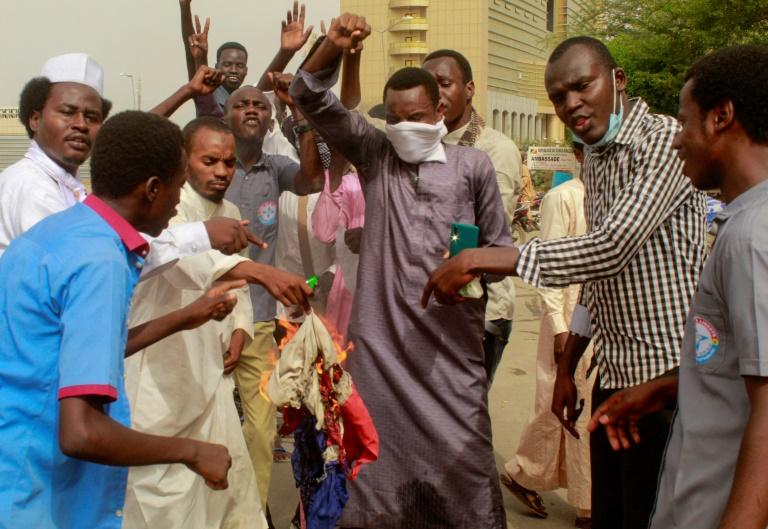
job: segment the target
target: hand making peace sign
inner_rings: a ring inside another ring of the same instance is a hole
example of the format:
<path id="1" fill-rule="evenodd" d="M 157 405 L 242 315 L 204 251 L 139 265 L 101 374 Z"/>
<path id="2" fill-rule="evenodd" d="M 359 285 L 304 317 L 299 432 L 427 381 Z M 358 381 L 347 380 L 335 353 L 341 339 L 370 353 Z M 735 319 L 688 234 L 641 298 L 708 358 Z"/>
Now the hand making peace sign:
<path id="1" fill-rule="evenodd" d="M 188 44 L 190 51 L 195 63 L 195 67 L 197 70 L 200 66 L 207 65 L 208 37 L 210 26 L 210 17 L 206 17 L 205 26 L 201 30 L 200 18 L 196 15 L 194 16 L 195 26 L 195 34 L 189 35 Z"/>

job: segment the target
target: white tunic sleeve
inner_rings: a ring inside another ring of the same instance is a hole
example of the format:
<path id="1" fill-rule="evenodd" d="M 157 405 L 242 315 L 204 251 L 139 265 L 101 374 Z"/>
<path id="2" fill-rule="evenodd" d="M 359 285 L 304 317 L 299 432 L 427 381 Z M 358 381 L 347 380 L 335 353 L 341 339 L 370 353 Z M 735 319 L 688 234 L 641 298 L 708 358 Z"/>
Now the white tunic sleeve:
<path id="1" fill-rule="evenodd" d="M 173 266 L 179 259 L 201 253 L 211 249 L 210 240 L 203 222 L 192 222 L 170 226 L 156 238 L 143 234 L 150 244 L 150 250 L 140 280 L 144 280 Z"/>

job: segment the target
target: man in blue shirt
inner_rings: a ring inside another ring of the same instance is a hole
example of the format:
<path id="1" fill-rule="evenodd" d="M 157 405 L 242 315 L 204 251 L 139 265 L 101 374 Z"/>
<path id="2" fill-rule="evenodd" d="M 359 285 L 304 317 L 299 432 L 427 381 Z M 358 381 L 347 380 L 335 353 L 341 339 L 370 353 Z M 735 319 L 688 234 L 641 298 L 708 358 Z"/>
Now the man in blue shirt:
<path id="1" fill-rule="evenodd" d="M 131 297 L 149 248 L 140 231 L 155 236 L 166 227 L 175 210 L 184 176 L 183 138 L 177 126 L 160 117 L 138 112 L 125 112 L 104 124 L 91 155 L 93 194 L 85 202 L 48 217 L 13 241 L 0 261 L 0 519 L 0 528 L 120 528 L 128 466 L 179 462 L 203 476 L 211 488 L 226 488 L 230 457 L 225 447 L 188 439 L 168 438 L 142 434 L 129 429 L 130 418 L 123 380 L 123 360 L 127 334 L 126 319 Z"/>

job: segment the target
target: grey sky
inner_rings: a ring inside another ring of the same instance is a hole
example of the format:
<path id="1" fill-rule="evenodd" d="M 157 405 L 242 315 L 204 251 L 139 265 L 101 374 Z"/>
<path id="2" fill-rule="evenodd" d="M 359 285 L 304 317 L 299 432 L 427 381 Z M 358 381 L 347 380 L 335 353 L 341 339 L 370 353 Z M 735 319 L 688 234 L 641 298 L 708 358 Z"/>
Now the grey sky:
<path id="1" fill-rule="evenodd" d="M 180 32 L 178 0 L 76 0 L 67 2 L 60 0 L 3 0 L 2 5 L 3 28 L 0 34 L 3 50 L 3 78 L 0 84 L 0 106 L 17 106 L 19 94 L 25 82 L 38 74 L 43 62 L 51 56 L 71 52 L 88 52 L 105 68 L 105 96 L 113 101 L 116 111 L 132 108 L 130 79 L 120 76 L 120 71 L 142 77 L 142 108 L 146 110 L 169 95 L 186 81 L 186 70 Z M 249 51 L 249 71 L 246 83 L 255 83 L 279 47 L 280 24 L 293 0 L 192 0 L 193 13 L 211 17 L 209 61 L 215 63 L 215 50 L 223 41 L 234 40 L 243 43 Z M 339 12 L 339 0 L 307 0 L 307 25 L 315 25 L 315 32 L 319 32 L 319 21 L 323 18 L 327 22 Z M 193 105 L 188 103 L 173 117 L 182 124 L 193 117 Z"/>

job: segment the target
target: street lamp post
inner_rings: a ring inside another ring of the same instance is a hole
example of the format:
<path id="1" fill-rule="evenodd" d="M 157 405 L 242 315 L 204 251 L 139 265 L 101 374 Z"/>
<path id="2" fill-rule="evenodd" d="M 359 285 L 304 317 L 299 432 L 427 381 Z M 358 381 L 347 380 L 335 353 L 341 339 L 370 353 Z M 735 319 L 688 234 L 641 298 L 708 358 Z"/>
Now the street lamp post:
<path id="1" fill-rule="evenodd" d="M 137 80 L 137 88 L 136 97 L 137 105 L 137 109 L 140 110 L 142 109 L 142 79 L 140 75 Z"/>
<path id="2" fill-rule="evenodd" d="M 133 109 L 137 109 L 136 94 L 134 82 L 134 75 L 129 73 L 125 73 L 121 72 L 119 75 L 130 79 L 131 87 L 132 101 Z"/>
<path id="3" fill-rule="evenodd" d="M 392 28 L 398 24 L 405 21 L 415 18 L 411 15 L 404 15 L 399 19 L 394 22 L 389 26 L 382 30 L 374 30 L 379 34 L 381 43 L 382 53 L 382 61 L 384 69 L 384 76 L 385 82 L 388 77 L 388 63 L 384 40 L 384 34 Z"/>

